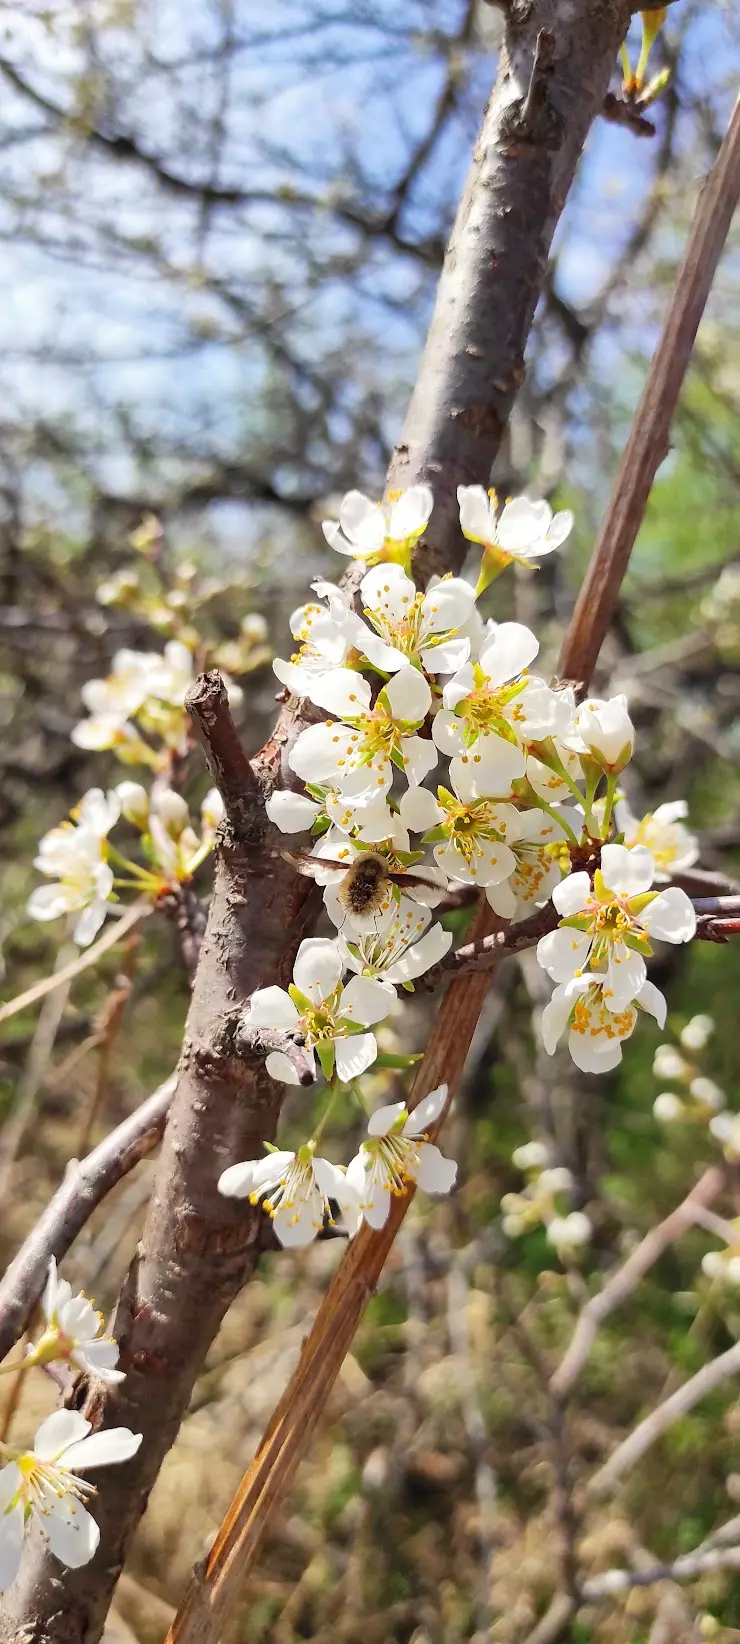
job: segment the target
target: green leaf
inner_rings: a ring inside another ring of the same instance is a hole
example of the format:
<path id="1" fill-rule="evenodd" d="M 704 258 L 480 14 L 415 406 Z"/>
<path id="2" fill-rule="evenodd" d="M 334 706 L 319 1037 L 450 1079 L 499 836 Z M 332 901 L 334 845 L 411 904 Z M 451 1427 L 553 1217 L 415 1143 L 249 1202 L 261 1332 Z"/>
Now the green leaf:
<path id="1" fill-rule="evenodd" d="M 422 1053 L 404 1055 L 380 1052 L 377 1057 L 374 1065 L 381 1069 L 406 1069 L 412 1067 L 422 1059 Z"/>

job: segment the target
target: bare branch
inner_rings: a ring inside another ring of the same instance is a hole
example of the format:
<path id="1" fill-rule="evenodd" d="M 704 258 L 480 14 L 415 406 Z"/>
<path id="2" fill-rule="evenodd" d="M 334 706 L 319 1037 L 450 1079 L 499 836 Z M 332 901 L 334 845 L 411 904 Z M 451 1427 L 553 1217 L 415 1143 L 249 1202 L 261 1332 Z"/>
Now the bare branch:
<path id="1" fill-rule="evenodd" d="M 707 1572 L 722 1568 L 740 1568 L 740 1547 L 720 1547 L 679 1556 L 671 1562 L 650 1564 L 646 1569 L 636 1570 L 612 1569 L 585 1581 L 581 1588 L 582 1603 L 592 1603 L 614 1595 L 667 1580 L 678 1581 L 690 1581 Z"/>
<path id="2" fill-rule="evenodd" d="M 111 923 L 98 940 L 67 965 L 35 984 L 24 992 L 0 1007 L 0 1024 L 22 1010 L 31 1006 L 59 987 L 67 985 L 109 951 L 140 921 L 153 913 L 152 904 L 142 900 L 131 905 L 116 921 Z"/>
<path id="3" fill-rule="evenodd" d="M 50 1257 L 61 1261 L 96 1208 L 116 1184 L 160 1142 L 176 1079 L 173 1073 L 139 1108 L 118 1126 L 83 1161 L 69 1165 L 63 1181 L 38 1222 L 0 1281 L 0 1359 L 4 1358 L 25 1330 L 43 1291 Z"/>
<path id="4" fill-rule="evenodd" d="M 199 676 L 187 692 L 185 705 L 201 743 L 211 775 L 223 800 L 227 817 L 238 840 L 243 843 L 260 843 L 266 826 L 262 793 L 253 770 L 244 751 L 230 710 L 226 688 L 218 670 L 214 669 Z"/>
<path id="5" fill-rule="evenodd" d="M 565 1356 L 550 1381 L 550 1391 L 559 1400 L 567 1399 L 586 1364 L 601 1326 L 610 1315 L 626 1301 L 666 1248 L 676 1242 L 695 1221 L 697 1209 L 709 1206 L 726 1185 L 726 1172 L 717 1167 L 710 1167 L 682 1202 L 657 1226 L 651 1229 L 631 1253 L 627 1260 L 607 1281 L 602 1290 L 585 1304 L 578 1318 L 574 1334 Z"/>
<path id="6" fill-rule="evenodd" d="M 719 155 L 703 187 L 658 348 L 655 352 L 619 470 L 611 499 L 579 596 L 561 655 L 559 674 L 583 686 L 590 677 L 615 607 L 616 599 L 642 519 L 655 474 L 669 449 L 669 430 L 699 325 L 740 193 L 740 104 L 738 100 Z"/>
<path id="7" fill-rule="evenodd" d="M 588 1493 L 599 1498 L 611 1492 L 625 1471 L 635 1464 L 646 1452 L 672 1425 L 724 1382 L 740 1372 L 740 1342 L 736 1342 L 732 1347 L 703 1367 L 689 1381 L 679 1388 L 636 1427 L 589 1481 Z"/>

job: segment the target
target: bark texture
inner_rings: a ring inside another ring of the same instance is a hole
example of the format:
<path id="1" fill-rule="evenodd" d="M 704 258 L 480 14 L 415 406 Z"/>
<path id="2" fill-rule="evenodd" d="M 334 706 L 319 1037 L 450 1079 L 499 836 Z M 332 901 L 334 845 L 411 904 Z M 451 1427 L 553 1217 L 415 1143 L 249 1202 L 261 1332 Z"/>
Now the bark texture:
<path id="1" fill-rule="evenodd" d="M 127 1425 L 145 1436 L 140 1451 L 130 1463 L 102 1474 L 95 1510 L 102 1541 L 94 1561 L 79 1571 L 62 1571 L 38 1542 L 29 1544 L 18 1580 L 6 1596 L 0 1614 L 0 1644 L 95 1644 L 101 1635 L 115 1583 L 165 1453 L 173 1442 L 198 1371 L 226 1310 L 257 1262 L 265 1219 L 242 1204 L 219 1197 L 215 1183 L 227 1162 L 258 1156 L 276 1129 L 283 1088 L 224 1050 L 226 1019 L 256 987 L 289 981 L 295 949 L 312 927 L 319 897 L 271 849 L 256 783 L 230 793 L 229 820 L 217 857 L 215 888 L 194 986 L 179 1074 L 145 1229 L 113 1322 L 127 1379 L 120 1387 L 79 1389 L 79 1402 L 96 1426 Z M 442 274 L 437 306 L 401 441 L 392 462 L 388 486 L 398 488 L 426 478 L 436 491 L 432 526 L 416 555 L 417 578 L 459 569 L 465 551 L 457 523 L 456 484 L 486 483 L 510 409 L 523 377 L 524 348 L 544 276 L 550 241 L 591 122 L 600 108 L 630 16 L 629 0 L 512 0 L 497 83 L 482 128 Z M 264 790 L 287 778 L 286 751 L 307 719 L 291 701 L 252 768 Z M 205 724 L 205 739 L 228 757 L 228 745 Z"/>

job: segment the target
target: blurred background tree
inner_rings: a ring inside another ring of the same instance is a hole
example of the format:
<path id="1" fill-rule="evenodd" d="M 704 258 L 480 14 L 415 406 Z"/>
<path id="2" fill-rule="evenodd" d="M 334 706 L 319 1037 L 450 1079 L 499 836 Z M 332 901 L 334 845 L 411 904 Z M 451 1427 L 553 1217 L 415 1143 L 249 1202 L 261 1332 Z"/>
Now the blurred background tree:
<path id="1" fill-rule="evenodd" d="M 418 361 L 446 241 L 496 59 L 499 15 L 481 0 L 327 0 L 196 0 L 187 8 L 139 0 L 0 5 L 0 368 L 3 392 L 0 419 L 0 821 L 6 881 L 1 928 L 8 995 L 53 968 L 55 937 L 24 920 L 37 839 L 100 773 L 69 740 L 84 679 L 105 673 L 119 645 L 149 643 L 124 581 L 114 604 L 97 593 L 137 562 L 130 538 L 149 513 L 161 520 L 173 587 L 186 586 L 193 563 L 207 579 L 207 624 L 236 645 L 244 615 L 264 617 L 269 641 L 283 649 L 286 617 L 315 571 L 335 572 L 319 524 L 353 484 L 377 495 Z M 270 1542 L 243 1618 L 243 1639 L 451 1642 L 474 1637 L 520 1644 L 560 1583 L 574 1545 L 592 1569 L 693 1549 L 740 1496 L 731 1447 L 738 1420 L 729 1390 L 692 1414 L 648 1457 L 615 1506 L 582 1509 L 580 1477 L 664 1390 L 734 1339 L 740 1315 L 731 1295 L 700 1278 L 703 1233 L 684 1240 L 604 1335 L 569 1421 L 557 1420 L 545 1384 L 587 1285 L 683 1195 L 713 1146 L 705 1131 L 657 1124 L 650 1030 L 628 1047 L 622 1071 L 598 1085 L 538 1055 L 531 1030 L 541 984 L 526 956 L 490 1001 L 456 1115 L 463 1188 L 450 1205 L 414 1214 L 341 1383 L 333 1428 L 316 1442 L 293 1512 Z M 647 139 L 604 119 L 593 134 L 561 226 L 529 349 L 528 375 L 491 480 L 504 495 L 526 486 L 576 510 L 577 540 L 532 580 L 516 578 L 495 611 L 533 623 L 553 658 L 619 455 L 701 179 L 722 139 L 740 61 L 740 20 L 734 6 L 678 0 L 653 55 L 672 72 Z M 597 683 L 626 691 L 639 729 L 637 814 L 665 798 L 688 798 L 705 865 L 730 869 L 737 849 L 740 651 L 739 491 L 740 363 L 738 238 L 728 248 Z M 113 996 L 86 979 L 60 1011 L 16 1017 L 0 1053 L 5 1256 L 11 1253 L 86 1130 L 108 1127 L 170 1070 L 178 1051 L 188 987 L 165 934 L 148 943 L 120 1012 L 126 1031 L 108 1044 L 99 1023 Z M 281 1255 L 231 1312 L 154 1496 L 112 1625 L 122 1637 L 155 1640 L 256 1439 L 337 1253 L 324 1245 L 299 1261 Z M 541 1232 L 507 1242 L 500 1221 L 501 1194 L 523 1186 L 510 1153 L 535 1134 L 574 1175 L 574 1205 L 590 1207 L 594 1247 L 563 1272 Z M 653 1586 L 590 1608 L 551 1638 L 646 1640 L 669 1593 L 675 1637 L 740 1637 L 740 1596 L 728 1571 L 702 1576 L 685 1597 Z M 738 953 L 703 945 L 659 960 L 674 1033 L 699 1009 L 716 1020 L 704 1067 L 733 1100 Z M 131 1249 L 150 1178 L 146 1164 L 77 1248 L 80 1277 L 111 1297 Z M 275 686 L 258 623 L 244 678 L 243 739 L 255 751 L 271 723 Z M 161 601 L 156 628 L 167 639 L 177 625 L 177 599 Z"/>

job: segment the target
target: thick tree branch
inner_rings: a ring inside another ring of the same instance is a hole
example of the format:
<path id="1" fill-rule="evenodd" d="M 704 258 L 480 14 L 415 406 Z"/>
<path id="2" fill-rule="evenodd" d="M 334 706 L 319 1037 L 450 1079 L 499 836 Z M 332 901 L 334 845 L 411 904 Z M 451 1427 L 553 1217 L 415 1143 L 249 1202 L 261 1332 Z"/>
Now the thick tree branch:
<path id="1" fill-rule="evenodd" d="M 609 624 L 655 476 L 669 449 L 669 431 L 699 325 L 740 193 L 740 99 L 736 104 L 725 140 L 702 190 L 661 338 L 653 359 L 614 486 L 613 496 L 582 585 L 558 667 L 561 676 L 583 686 L 591 675 Z"/>

